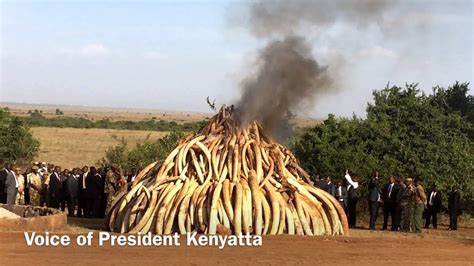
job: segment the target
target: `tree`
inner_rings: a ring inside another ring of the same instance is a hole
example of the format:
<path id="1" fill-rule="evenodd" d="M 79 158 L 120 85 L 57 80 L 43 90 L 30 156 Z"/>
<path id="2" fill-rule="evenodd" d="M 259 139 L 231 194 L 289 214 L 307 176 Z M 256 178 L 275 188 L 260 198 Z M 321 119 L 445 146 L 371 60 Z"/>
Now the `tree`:
<path id="1" fill-rule="evenodd" d="M 39 150 L 39 141 L 33 138 L 29 128 L 17 117 L 12 117 L 7 111 L 0 110 L 0 158 L 5 162 L 25 163 L 35 158 Z"/>
<path id="2" fill-rule="evenodd" d="M 56 108 L 55 113 L 57 115 L 63 115 L 64 114 L 63 111 L 62 111 L 58 108 Z"/>
<path id="3" fill-rule="evenodd" d="M 366 118 L 337 118 L 331 114 L 321 125 L 301 131 L 292 140 L 292 148 L 304 167 L 314 175 L 330 175 L 336 178 L 342 178 L 345 169 L 349 168 L 361 177 L 362 183 L 367 182 L 374 170 L 378 170 L 383 177 L 390 176 L 420 178 L 424 181 L 425 187 L 434 183 L 446 193 L 452 185 L 458 185 L 462 190 L 464 199 L 468 202 L 472 202 L 474 190 L 473 171 L 474 156 L 472 135 L 473 125 L 469 118 L 472 107 L 472 96 L 468 95 L 468 83 L 456 84 L 446 90 L 436 87 L 432 95 L 426 95 L 420 92 L 415 83 L 402 88 L 396 86 L 373 92 L 374 103 L 368 105 Z"/>

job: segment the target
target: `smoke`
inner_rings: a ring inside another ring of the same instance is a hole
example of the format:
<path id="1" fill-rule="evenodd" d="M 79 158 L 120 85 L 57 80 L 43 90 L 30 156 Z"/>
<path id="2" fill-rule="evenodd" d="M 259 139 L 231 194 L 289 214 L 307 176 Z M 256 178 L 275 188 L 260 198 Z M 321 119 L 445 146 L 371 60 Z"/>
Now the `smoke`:
<path id="1" fill-rule="evenodd" d="M 324 67 L 319 66 L 317 62 L 312 58 L 310 45 L 306 43 L 302 37 L 294 36 L 288 36 L 281 40 L 276 40 L 272 41 L 263 49 L 260 52 L 258 60 L 261 64 L 258 69 L 257 73 L 249 77 L 242 82 L 243 93 L 238 106 L 242 113 L 242 120 L 244 123 L 255 120 L 259 120 L 267 130 L 274 131 L 278 125 L 280 121 L 289 110 L 296 105 L 304 101 L 309 102 L 317 95 L 329 92 L 331 81 Z"/>
<path id="2" fill-rule="evenodd" d="M 386 0 L 344 0 L 340 1 L 328 0 L 317 0 L 305 1 L 299 0 L 293 1 L 277 0 L 275 1 L 263 0 L 250 4 L 249 17 L 247 25 L 248 29 L 257 37 L 267 37 L 276 34 L 293 34 L 297 31 L 303 29 L 303 33 L 307 32 L 308 28 L 315 27 L 322 30 L 338 22 L 354 25 L 361 28 L 367 27 L 374 24 L 380 24 L 383 20 L 384 11 L 391 7 L 390 1 Z"/>
<path id="3" fill-rule="evenodd" d="M 260 121 L 266 130 L 278 137 L 280 123 L 287 113 L 296 108 L 313 104 L 316 98 L 321 98 L 325 95 L 336 91 L 331 73 L 337 73 L 338 64 L 321 66 L 313 56 L 311 46 L 306 37 L 316 30 L 322 31 L 339 21 L 347 23 L 363 28 L 383 21 L 383 11 L 389 6 L 388 1 L 383 0 L 337 1 L 328 0 L 312 1 L 268 1 L 263 0 L 250 3 L 247 23 L 245 23 L 246 29 L 258 39 L 266 42 L 266 46 L 260 50 L 256 61 L 257 70 L 241 82 L 242 95 L 237 105 L 242 115 L 241 119 L 243 123 L 255 120 Z"/>

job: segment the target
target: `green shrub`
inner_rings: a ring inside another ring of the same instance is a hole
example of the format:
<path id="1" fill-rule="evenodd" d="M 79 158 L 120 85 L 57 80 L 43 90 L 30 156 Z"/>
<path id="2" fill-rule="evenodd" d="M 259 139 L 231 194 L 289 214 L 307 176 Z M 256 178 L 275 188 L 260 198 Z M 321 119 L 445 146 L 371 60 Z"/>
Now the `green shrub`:
<path id="1" fill-rule="evenodd" d="M 187 132 L 188 131 L 197 131 L 203 128 L 207 121 L 188 122 L 183 124 L 179 124 L 173 121 L 169 121 L 151 119 L 139 121 L 112 121 L 109 119 L 102 119 L 95 121 L 80 117 L 69 117 L 60 115 L 48 118 L 43 116 L 38 110 L 33 111 L 29 117 L 19 117 L 19 119 L 29 126 L 34 127 L 58 127 L 62 128 L 66 127 L 79 128 L 94 128 L 111 129 L 134 130 L 157 131 L 174 131 L 178 130 Z"/>
<path id="2" fill-rule="evenodd" d="M 100 160 L 99 164 L 104 165 L 108 165 L 115 164 L 119 166 L 124 170 L 129 170 L 133 168 L 141 169 L 151 163 L 160 160 L 164 160 L 169 153 L 176 147 L 179 141 L 184 135 L 181 131 L 172 131 L 163 138 L 155 140 L 150 140 L 148 136 L 145 141 L 136 144 L 132 149 L 128 145 L 123 139 L 118 145 L 109 147 L 106 151 L 105 156 Z"/>
<path id="3" fill-rule="evenodd" d="M 17 117 L 11 116 L 8 111 L 0 110 L 0 158 L 3 162 L 18 163 L 20 164 L 28 162 L 35 158 L 38 152 L 40 144 L 38 140 L 34 139 L 28 127 Z"/>

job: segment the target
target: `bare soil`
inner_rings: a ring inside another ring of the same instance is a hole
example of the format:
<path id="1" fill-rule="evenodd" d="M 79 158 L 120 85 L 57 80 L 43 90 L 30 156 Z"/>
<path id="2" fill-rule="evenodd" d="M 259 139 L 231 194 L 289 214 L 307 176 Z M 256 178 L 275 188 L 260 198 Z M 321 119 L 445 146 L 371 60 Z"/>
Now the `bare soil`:
<path id="1" fill-rule="evenodd" d="M 185 245 L 185 238 L 181 239 L 181 247 L 115 247 L 107 246 L 99 247 L 96 241 L 91 247 L 80 247 L 73 245 L 66 247 L 27 247 L 22 232 L 11 233 L 7 232 L 0 232 L 0 257 L 3 265 L 29 265 L 34 262 L 40 264 L 64 264 L 117 265 L 182 264 L 205 265 L 228 264 L 246 265 L 253 264 L 278 265 L 296 264 L 313 265 L 321 264 L 350 265 L 473 265 L 474 257 L 474 230 L 463 228 L 456 232 L 449 232 L 445 230 L 426 230 L 424 234 L 420 235 L 377 231 L 371 232 L 367 230 L 352 230 L 350 237 L 315 237 L 283 236 L 263 237 L 263 247 L 227 247 L 221 250 L 216 247 L 189 247 Z M 65 232 L 73 239 L 77 233 L 84 233 L 73 228 L 70 232 Z"/>

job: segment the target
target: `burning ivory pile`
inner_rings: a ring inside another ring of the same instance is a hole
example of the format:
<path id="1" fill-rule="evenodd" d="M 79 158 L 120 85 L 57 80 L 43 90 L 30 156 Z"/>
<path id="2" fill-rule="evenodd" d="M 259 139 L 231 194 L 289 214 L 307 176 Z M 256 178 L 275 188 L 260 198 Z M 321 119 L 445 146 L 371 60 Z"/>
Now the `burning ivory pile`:
<path id="1" fill-rule="evenodd" d="M 255 122 L 241 127 L 236 119 L 237 113 L 232 107 L 223 108 L 210 121 L 200 134 L 186 136 L 163 162 L 152 163 L 140 172 L 129 191 L 116 196 L 108 215 L 108 223 L 110 230 L 114 232 L 170 234 L 176 232 L 183 234 L 194 231 L 207 234 L 216 234 L 218 228 L 236 235 L 240 233 L 262 235 L 288 234 L 309 235 L 340 235 L 349 234 L 346 216 L 341 206 L 334 198 L 324 191 L 314 187 L 310 183 L 308 174 L 299 166 L 293 154 L 283 146 L 274 142 L 264 134 L 259 124 Z"/>

